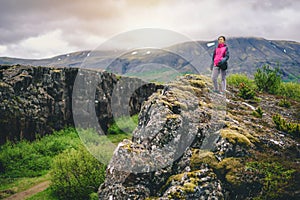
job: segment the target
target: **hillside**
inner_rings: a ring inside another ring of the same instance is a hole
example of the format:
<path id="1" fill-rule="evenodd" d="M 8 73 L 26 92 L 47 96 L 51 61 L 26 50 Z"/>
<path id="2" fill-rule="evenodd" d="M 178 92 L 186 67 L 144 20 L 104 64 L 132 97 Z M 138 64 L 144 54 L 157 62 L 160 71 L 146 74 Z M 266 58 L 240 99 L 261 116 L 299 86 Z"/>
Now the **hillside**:
<path id="1" fill-rule="evenodd" d="M 107 169 L 105 182 L 99 187 L 99 199 L 164 199 L 254 199 L 299 199 L 300 195 L 299 178 L 300 173 L 299 162 L 299 139 L 285 132 L 277 130 L 272 119 L 272 115 L 279 114 L 289 121 L 300 122 L 300 103 L 293 100 L 293 108 L 285 109 L 277 105 L 281 98 L 265 94 L 259 94 L 260 101 L 244 100 L 238 96 L 236 88 L 230 88 L 225 97 L 211 92 L 211 84 L 207 77 L 195 75 L 187 75 L 169 84 L 165 88 L 150 96 L 141 108 L 138 126 L 133 133 L 132 140 L 125 140 L 118 145 Z M 261 118 L 253 114 L 260 106 L 264 112 Z"/>
<path id="2" fill-rule="evenodd" d="M 206 75 L 210 73 L 209 68 L 212 53 L 214 48 L 213 41 L 199 41 L 193 42 L 182 43 L 162 49 L 134 49 L 124 53 L 124 51 L 103 51 L 100 49 L 97 51 L 84 51 L 55 56 L 52 58 L 36 60 L 30 59 L 23 59 L 0 57 L 0 64 L 16 64 L 40 66 L 75 67 L 105 69 L 120 74 L 136 75 L 137 76 L 153 67 L 155 71 L 160 67 L 176 70 L 180 73 L 200 73 Z M 245 73 L 252 77 L 257 68 L 265 64 L 280 68 L 283 80 L 299 82 L 300 76 L 300 44 L 292 41 L 284 41 L 268 40 L 261 38 L 229 38 L 227 42 L 230 48 L 229 73 Z"/>
<path id="3" fill-rule="evenodd" d="M 53 130 L 59 130 L 66 126 L 79 125 L 80 128 L 96 128 L 99 134 L 103 134 L 113 121 L 120 116 L 139 113 L 139 121 L 131 140 L 123 140 L 115 150 L 106 171 L 106 180 L 99 188 L 99 199 L 232 199 L 252 199 L 256 197 L 263 199 L 300 199 L 299 132 L 289 133 L 293 126 L 287 123 L 300 124 L 300 102 L 291 99 L 287 99 L 291 104 L 290 108 L 280 106 L 280 102 L 287 98 L 257 92 L 257 99 L 246 100 L 240 97 L 238 87 L 229 87 L 225 96 L 212 92 L 211 78 L 200 75 L 192 74 L 177 77 L 174 81 L 163 84 L 146 83 L 138 79 L 119 76 L 105 71 L 71 68 L 39 67 L 15 65 L 17 66 L 1 65 L 0 70 L 0 127 L 1 143 L 8 139 L 13 140 L 26 139 L 33 140 L 38 135 L 51 134 Z M 89 146 L 97 156 L 105 149 L 105 145 L 97 143 L 96 146 Z M 279 131 L 273 119 L 277 113 L 282 117 Z M 283 129 L 290 126 L 290 129 Z"/>

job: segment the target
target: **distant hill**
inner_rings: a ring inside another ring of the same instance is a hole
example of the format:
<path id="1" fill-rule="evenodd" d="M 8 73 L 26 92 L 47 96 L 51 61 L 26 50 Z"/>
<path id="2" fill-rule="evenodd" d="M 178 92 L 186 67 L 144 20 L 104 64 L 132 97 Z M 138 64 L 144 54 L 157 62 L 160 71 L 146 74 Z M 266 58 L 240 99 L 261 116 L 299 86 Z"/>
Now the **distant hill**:
<path id="1" fill-rule="evenodd" d="M 83 51 L 66 54 L 44 59 L 24 59 L 4 57 L 0 57 L 0 64 L 16 64 L 40 66 L 72 67 L 99 68 L 114 72 L 120 74 L 139 75 L 148 72 L 150 68 L 156 71 L 160 68 L 171 68 L 181 73 L 199 73 L 207 75 L 210 74 L 209 68 L 211 60 L 211 56 L 216 45 L 216 41 L 199 41 L 193 42 L 180 43 L 163 49 L 137 49 L 126 52 L 118 51 Z M 268 40 L 261 38 L 246 37 L 240 38 L 229 38 L 227 42 L 230 52 L 229 68 L 228 73 L 245 73 L 251 76 L 257 71 L 255 70 L 265 64 L 280 68 L 283 80 L 300 82 L 300 43 L 291 41 L 286 41 Z"/>

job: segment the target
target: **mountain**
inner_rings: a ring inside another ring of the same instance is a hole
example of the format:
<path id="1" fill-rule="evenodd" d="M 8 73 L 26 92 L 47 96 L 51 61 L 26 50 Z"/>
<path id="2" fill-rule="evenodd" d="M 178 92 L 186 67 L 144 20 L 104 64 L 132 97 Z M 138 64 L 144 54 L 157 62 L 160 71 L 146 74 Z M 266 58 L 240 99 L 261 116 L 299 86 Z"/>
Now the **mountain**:
<path id="1" fill-rule="evenodd" d="M 214 41 L 196 41 L 177 44 L 172 46 L 161 49 L 150 48 L 140 49 L 136 49 L 128 51 L 83 51 L 66 54 L 44 59 L 27 59 L 0 57 L 0 64 L 15 64 L 39 66 L 73 67 L 92 68 L 99 68 L 123 75 L 132 75 L 140 76 L 143 74 L 152 74 L 161 68 L 174 70 L 178 73 L 198 73 L 206 75 L 210 74 L 209 68 L 211 61 L 211 56 L 216 44 Z M 240 37 L 236 38 L 229 38 L 227 42 L 230 52 L 229 68 L 228 73 L 244 73 L 252 77 L 257 68 L 261 67 L 262 65 L 267 64 L 273 67 L 279 67 L 284 81 L 294 81 L 299 82 L 300 78 L 300 43 L 291 41 L 287 41 L 267 40 L 262 38 L 246 37 Z M 169 74 L 162 69 L 164 75 Z M 149 68 L 152 69 L 149 73 Z"/>

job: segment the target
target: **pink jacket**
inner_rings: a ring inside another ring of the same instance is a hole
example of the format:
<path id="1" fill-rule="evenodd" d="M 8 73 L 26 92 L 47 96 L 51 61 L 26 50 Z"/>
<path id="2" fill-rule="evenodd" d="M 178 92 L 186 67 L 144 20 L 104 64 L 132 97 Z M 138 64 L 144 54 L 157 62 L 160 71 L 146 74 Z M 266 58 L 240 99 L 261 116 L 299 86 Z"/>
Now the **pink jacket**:
<path id="1" fill-rule="evenodd" d="M 213 54 L 213 62 L 214 66 L 217 66 L 219 63 L 220 62 L 224 63 L 225 61 L 226 63 L 229 58 L 229 53 L 228 48 L 226 44 L 218 44 L 218 46 L 215 50 Z"/>

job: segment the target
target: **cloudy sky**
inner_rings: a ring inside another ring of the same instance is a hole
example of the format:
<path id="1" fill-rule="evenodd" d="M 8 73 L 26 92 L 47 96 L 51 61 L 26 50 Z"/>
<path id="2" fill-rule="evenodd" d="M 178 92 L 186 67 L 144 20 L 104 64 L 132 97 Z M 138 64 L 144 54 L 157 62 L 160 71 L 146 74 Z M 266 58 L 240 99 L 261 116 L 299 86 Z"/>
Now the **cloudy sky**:
<path id="1" fill-rule="evenodd" d="M 300 11 L 300 0 L 294 0 L 170 0 L 53 0 L 0 0 L 0 57 L 4 56 L 24 58 L 44 58 L 76 51 L 94 49 L 102 43 L 119 34 L 137 29 L 146 28 L 165 29 L 180 33 L 193 40 L 215 40 L 218 35 L 224 35 L 228 37 L 251 36 L 279 40 L 290 40 L 300 42 Z"/>

